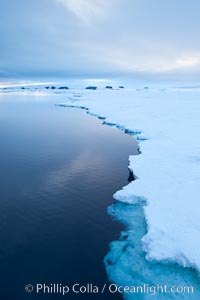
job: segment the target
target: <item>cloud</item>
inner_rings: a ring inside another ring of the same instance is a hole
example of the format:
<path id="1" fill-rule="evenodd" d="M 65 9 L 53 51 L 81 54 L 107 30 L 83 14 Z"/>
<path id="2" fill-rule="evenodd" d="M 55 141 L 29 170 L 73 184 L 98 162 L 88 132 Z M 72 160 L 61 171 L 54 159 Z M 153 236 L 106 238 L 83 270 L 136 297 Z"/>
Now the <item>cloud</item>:
<path id="1" fill-rule="evenodd" d="M 101 0 L 57 0 L 58 2 L 64 6 L 67 10 L 71 12 L 79 19 L 84 22 L 88 23 L 96 19 L 97 18 L 101 18 L 105 16 L 107 12 L 107 10 L 112 1 L 111 0 L 106 2 Z"/>
<path id="2" fill-rule="evenodd" d="M 192 67 L 198 65 L 200 62 L 200 55 L 196 56 L 183 56 L 177 59 L 176 61 L 176 65 L 179 67 Z"/>
<path id="3" fill-rule="evenodd" d="M 101 76 L 127 74 L 140 72 L 153 73 L 164 73 L 177 72 L 178 74 L 196 72 L 200 72 L 200 41 L 197 37 L 200 24 L 199 14 L 200 8 L 200 1 L 195 0 L 191 2 L 178 0 L 159 1 L 139 0 L 38 0 L 31 1 L 23 0 L 18 1 L 8 0 L 0 0 L 0 38 L 1 42 L 0 53 L 0 74 L 22 75 L 53 76 L 64 75 Z"/>

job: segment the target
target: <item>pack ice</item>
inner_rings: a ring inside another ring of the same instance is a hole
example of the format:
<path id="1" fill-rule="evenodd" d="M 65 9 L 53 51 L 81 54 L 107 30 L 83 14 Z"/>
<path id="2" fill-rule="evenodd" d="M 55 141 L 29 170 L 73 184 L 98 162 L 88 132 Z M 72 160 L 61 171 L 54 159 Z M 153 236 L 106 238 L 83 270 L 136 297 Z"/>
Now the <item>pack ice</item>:
<path id="1" fill-rule="evenodd" d="M 72 103 L 71 98 L 63 105 L 76 106 L 89 109 L 90 113 L 103 118 L 107 124 L 114 124 L 119 128 L 135 135 L 140 142 L 141 155 L 135 156 L 130 155 L 129 167 L 138 178 L 114 194 L 114 198 L 119 201 L 129 203 L 136 203 L 145 202 L 144 211 L 147 227 L 147 232 L 142 238 L 143 248 L 146 253 L 146 259 L 160 261 L 176 262 L 185 267 L 193 267 L 200 270 L 200 253 L 198 249 L 200 242 L 200 200 L 199 196 L 200 178 L 200 143 L 199 139 L 200 117 L 200 90 L 173 89 L 124 90 L 109 90 L 83 91 L 81 99 L 76 103 Z"/>

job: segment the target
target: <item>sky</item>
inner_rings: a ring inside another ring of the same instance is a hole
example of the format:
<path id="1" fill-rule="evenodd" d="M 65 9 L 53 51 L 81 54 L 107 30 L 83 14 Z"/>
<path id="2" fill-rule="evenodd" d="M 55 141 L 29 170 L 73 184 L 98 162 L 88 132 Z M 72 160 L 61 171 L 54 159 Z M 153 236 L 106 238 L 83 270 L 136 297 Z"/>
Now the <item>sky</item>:
<path id="1" fill-rule="evenodd" d="M 109 76 L 139 74 L 165 75 L 169 76 L 174 74 L 190 76 L 200 74 L 200 41 L 199 37 L 200 21 L 199 15 L 200 9 L 200 0 L 185 1 L 181 0 L 60 0 L 0 0 L 0 76 L 4 77 L 15 76 Z"/>

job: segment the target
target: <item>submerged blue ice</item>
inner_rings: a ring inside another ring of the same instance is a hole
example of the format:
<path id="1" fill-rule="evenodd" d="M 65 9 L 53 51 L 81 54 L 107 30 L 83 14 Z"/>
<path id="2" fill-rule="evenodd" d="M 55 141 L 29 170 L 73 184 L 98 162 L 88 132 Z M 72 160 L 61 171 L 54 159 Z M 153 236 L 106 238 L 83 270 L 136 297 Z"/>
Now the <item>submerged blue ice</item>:
<path id="1" fill-rule="evenodd" d="M 150 292 L 146 293 L 123 293 L 124 299 L 133 300 L 147 300 L 152 299 L 161 300 L 176 299 L 195 300 L 199 299 L 200 291 L 198 272 L 189 268 L 185 268 L 173 263 L 162 263 L 145 260 L 145 253 L 142 248 L 141 238 L 147 233 L 147 227 L 142 204 L 129 204 L 120 202 L 116 202 L 108 208 L 108 212 L 111 217 L 124 225 L 125 230 L 121 232 L 119 240 L 113 241 L 110 245 L 110 250 L 104 260 L 108 276 L 110 281 L 123 286 L 163 286 L 167 285 L 168 288 L 175 287 L 184 287 L 189 286 L 193 288 L 193 293 L 185 291 L 185 292 L 173 294 L 172 292 L 167 293 L 161 292 L 152 296 Z"/>

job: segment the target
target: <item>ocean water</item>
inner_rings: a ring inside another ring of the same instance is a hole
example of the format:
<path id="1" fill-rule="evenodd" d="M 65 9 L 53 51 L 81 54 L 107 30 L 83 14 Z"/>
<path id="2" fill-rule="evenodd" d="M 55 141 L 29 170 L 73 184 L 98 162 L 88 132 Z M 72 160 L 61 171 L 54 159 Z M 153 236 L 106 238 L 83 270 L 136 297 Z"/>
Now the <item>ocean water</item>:
<path id="1" fill-rule="evenodd" d="M 53 97 L 21 96 L 6 95 L 0 97 L 0 135 L 1 139 L 0 154 L 0 260 L 1 279 L 0 299 L 6 300 L 41 299 L 47 298 L 58 299 L 64 297 L 58 294 L 54 295 L 46 294 L 26 293 L 24 288 L 26 284 L 31 284 L 35 287 L 36 283 L 47 284 L 58 283 L 70 285 L 77 283 L 83 284 L 92 283 L 101 287 L 108 280 L 103 260 L 109 249 L 109 242 L 118 239 L 123 225 L 111 218 L 107 211 L 107 207 L 113 204 L 112 194 L 128 183 L 128 156 L 137 152 L 137 144 L 133 138 L 116 129 L 103 125 L 100 120 L 87 115 L 82 111 L 76 109 L 59 107 L 55 106 Z M 68 299 L 121 299 L 121 295 L 115 294 L 100 295 L 96 294 L 71 294 L 63 298 Z"/>

